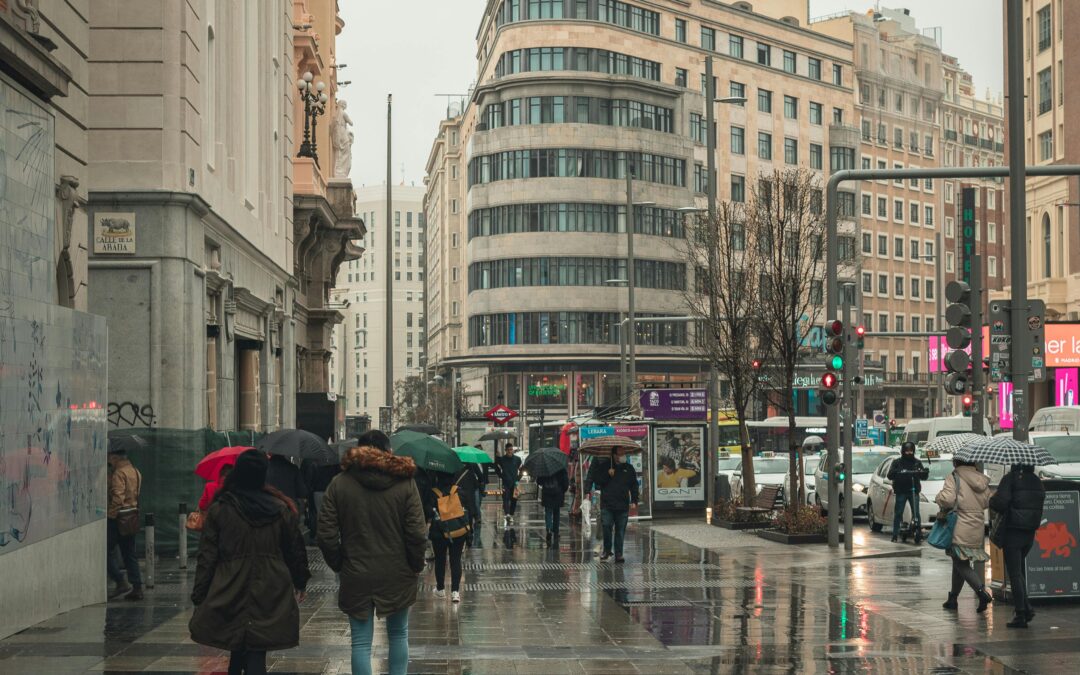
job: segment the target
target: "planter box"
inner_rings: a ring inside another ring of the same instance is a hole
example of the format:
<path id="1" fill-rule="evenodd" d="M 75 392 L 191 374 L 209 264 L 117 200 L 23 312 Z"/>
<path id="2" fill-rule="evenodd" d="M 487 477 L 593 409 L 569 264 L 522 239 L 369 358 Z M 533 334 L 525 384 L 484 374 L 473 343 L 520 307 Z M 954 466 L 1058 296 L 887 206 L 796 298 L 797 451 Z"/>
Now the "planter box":
<path id="1" fill-rule="evenodd" d="M 773 542 L 788 544 L 812 544 L 827 543 L 828 539 L 828 534 L 789 534 L 774 530 L 762 530 L 757 533 L 758 536 Z"/>
<path id="2" fill-rule="evenodd" d="M 714 517 L 712 523 L 714 526 L 730 530 L 740 530 L 761 529 L 771 527 L 771 523 L 767 521 L 731 521 L 721 520 Z"/>

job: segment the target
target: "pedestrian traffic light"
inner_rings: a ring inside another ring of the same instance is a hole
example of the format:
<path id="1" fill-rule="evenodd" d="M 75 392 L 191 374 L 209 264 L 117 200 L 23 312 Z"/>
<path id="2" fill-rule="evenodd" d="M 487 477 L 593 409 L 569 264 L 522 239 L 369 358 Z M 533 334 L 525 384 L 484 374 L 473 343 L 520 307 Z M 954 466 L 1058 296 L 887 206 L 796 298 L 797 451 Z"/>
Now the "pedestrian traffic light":
<path id="1" fill-rule="evenodd" d="M 856 345 L 858 349 L 862 350 L 864 347 L 864 339 L 866 334 L 866 330 L 865 326 L 860 325 L 855 328 L 855 335 Z"/>
<path id="2" fill-rule="evenodd" d="M 835 405 L 839 399 L 839 394 L 838 389 L 839 379 L 836 373 L 830 372 L 825 372 L 821 379 L 821 388 L 819 395 L 823 403 L 828 406 Z"/>
<path id="3" fill-rule="evenodd" d="M 951 350 L 943 356 L 944 366 L 947 374 L 943 383 L 948 394 L 957 395 L 965 393 L 968 388 L 968 373 L 971 363 L 971 357 L 965 350 L 971 344 L 971 289 L 967 283 L 959 280 L 953 280 L 946 287 L 945 294 L 949 304 L 945 312 L 945 317 L 949 325 L 946 335 L 946 344 Z"/>
<path id="4" fill-rule="evenodd" d="M 964 394 L 962 397 L 962 404 L 963 416 L 970 417 L 972 413 L 973 398 L 971 394 Z"/>
<path id="5" fill-rule="evenodd" d="M 822 402 L 827 406 L 835 405 L 839 400 L 839 384 L 841 380 L 844 367 L 844 352 L 845 348 L 844 323 L 837 319 L 826 323 L 825 330 L 826 362 L 825 360 L 826 371 L 821 379 L 821 389 L 819 393 Z"/>
<path id="6" fill-rule="evenodd" d="M 846 480 L 846 469 L 844 463 L 838 463 L 833 466 L 833 476 L 837 482 L 842 482 Z"/>
<path id="7" fill-rule="evenodd" d="M 756 372 L 761 370 L 763 364 L 761 359 L 757 358 L 754 358 L 751 363 L 752 369 Z"/>

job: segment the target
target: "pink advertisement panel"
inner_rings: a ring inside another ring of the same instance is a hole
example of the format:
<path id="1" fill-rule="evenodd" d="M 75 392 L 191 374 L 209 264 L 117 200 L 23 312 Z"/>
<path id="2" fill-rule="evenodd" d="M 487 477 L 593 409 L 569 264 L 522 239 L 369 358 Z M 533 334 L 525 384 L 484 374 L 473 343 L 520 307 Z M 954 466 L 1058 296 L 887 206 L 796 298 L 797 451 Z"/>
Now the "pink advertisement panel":
<path id="1" fill-rule="evenodd" d="M 999 418 L 999 422 L 1001 430 L 1008 430 L 1013 428 L 1013 403 L 1012 399 L 1013 389 L 1013 384 L 1010 382 L 1003 382 L 998 384 Z"/>
<path id="2" fill-rule="evenodd" d="M 1078 383 L 1078 375 L 1080 375 L 1080 368 L 1057 368 L 1055 371 L 1055 406 L 1071 406 L 1080 404 L 1080 383 Z"/>

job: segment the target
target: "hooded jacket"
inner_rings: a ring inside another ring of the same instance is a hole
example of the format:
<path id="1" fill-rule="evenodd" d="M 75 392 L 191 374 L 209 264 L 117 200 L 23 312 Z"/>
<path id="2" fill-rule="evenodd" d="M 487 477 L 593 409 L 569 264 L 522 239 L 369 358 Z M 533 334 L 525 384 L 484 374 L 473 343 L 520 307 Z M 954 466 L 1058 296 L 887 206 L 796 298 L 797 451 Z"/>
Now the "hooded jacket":
<path id="1" fill-rule="evenodd" d="M 111 469 L 108 482 L 109 488 L 107 511 L 107 517 L 114 520 L 120 510 L 138 506 L 142 479 L 141 474 L 126 456 L 121 454 L 110 454 L 107 459 Z"/>
<path id="2" fill-rule="evenodd" d="M 1042 482 L 1031 469 L 1011 471 L 1004 476 L 997 490 L 989 502 L 991 509 L 1005 517 L 1004 524 L 1006 528 L 1004 543 L 1007 547 L 1021 547 L 1031 544 L 1042 520 L 1045 492 Z"/>
<path id="3" fill-rule="evenodd" d="M 329 567 L 340 574 L 339 608 L 351 617 L 367 621 L 373 606 L 381 618 L 415 604 L 417 592 L 417 575 L 423 571 L 427 534 L 421 499 L 413 479 L 416 469 L 412 458 L 396 456 L 370 447 L 351 448 L 342 464 L 343 472 L 333 479 L 326 491 L 319 516 L 316 541 Z"/>
<path id="4" fill-rule="evenodd" d="M 894 494 L 910 494 L 914 492 L 921 492 L 921 480 L 927 480 L 930 471 L 913 455 L 903 455 L 890 466 L 887 478 L 892 481 Z"/>
<path id="5" fill-rule="evenodd" d="M 985 526 L 985 514 L 990 498 L 988 477 L 972 466 L 960 466 L 952 473 L 946 476 L 943 487 L 934 500 L 943 511 L 955 510 L 957 514 L 957 521 L 953 536 L 953 544 L 966 547 L 980 549 L 984 546 Z M 958 488 L 955 480 L 958 475 L 960 484 Z"/>
<path id="6" fill-rule="evenodd" d="M 244 491 L 219 493 L 208 509 L 199 545 L 197 569 L 191 599 L 196 606 L 188 627 L 195 642 L 220 649 L 272 651 L 296 647 L 299 642 L 299 610 L 293 592 L 303 590 L 310 576 L 305 548 L 299 528 L 297 514 L 281 500 L 265 491 Z"/>

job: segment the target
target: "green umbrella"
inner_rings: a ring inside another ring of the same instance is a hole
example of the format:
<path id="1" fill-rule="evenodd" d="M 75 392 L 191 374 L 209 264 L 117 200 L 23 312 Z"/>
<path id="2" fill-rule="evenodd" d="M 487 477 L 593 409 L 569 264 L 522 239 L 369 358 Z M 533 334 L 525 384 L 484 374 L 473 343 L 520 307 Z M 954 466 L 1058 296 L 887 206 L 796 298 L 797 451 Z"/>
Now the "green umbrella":
<path id="1" fill-rule="evenodd" d="M 438 438 L 413 431 L 400 431 L 390 437 L 392 447 L 394 454 L 412 458 L 420 469 L 448 473 L 455 473 L 463 467 L 462 461 L 450 446 Z"/>
<path id="2" fill-rule="evenodd" d="M 479 464 L 494 463 L 486 451 L 470 446 L 460 446 L 453 449 L 462 462 Z"/>

